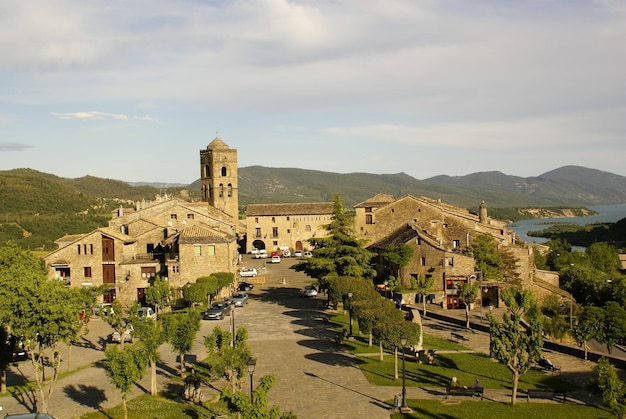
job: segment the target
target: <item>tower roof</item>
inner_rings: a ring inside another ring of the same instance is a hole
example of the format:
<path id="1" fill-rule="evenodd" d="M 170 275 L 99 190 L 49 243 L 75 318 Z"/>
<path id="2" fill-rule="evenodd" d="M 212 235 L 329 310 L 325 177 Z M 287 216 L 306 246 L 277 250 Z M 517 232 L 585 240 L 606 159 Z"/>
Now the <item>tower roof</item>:
<path id="1" fill-rule="evenodd" d="M 216 137 L 215 138 L 207 147 L 207 149 L 220 149 L 229 148 L 229 146 L 223 141 L 220 138 Z"/>

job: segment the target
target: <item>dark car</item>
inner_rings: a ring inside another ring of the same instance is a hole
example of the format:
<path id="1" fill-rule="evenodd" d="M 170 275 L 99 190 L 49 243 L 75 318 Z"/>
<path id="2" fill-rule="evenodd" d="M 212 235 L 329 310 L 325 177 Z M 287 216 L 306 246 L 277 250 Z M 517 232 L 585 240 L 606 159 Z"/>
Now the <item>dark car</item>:
<path id="1" fill-rule="evenodd" d="M 243 281 L 239 283 L 238 288 L 239 291 L 249 291 L 253 289 L 254 288 L 254 284 L 247 282 Z"/>
<path id="2" fill-rule="evenodd" d="M 230 315 L 231 306 L 229 301 L 223 301 L 221 302 L 214 302 L 208 310 L 204 314 L 203 318 L 206 320 L 219 320 L 223 319 L 225 315 Z"/>
<path id="3" fill-rule="evenodd" d="M 15 362 L 27 360 L 29 356 L 29 354 L 22 342 L 21 342 L 14 337 L 13 336 L 9 336 L 5 344 L 11 349 L 12 358 L 12 362 Z"/>

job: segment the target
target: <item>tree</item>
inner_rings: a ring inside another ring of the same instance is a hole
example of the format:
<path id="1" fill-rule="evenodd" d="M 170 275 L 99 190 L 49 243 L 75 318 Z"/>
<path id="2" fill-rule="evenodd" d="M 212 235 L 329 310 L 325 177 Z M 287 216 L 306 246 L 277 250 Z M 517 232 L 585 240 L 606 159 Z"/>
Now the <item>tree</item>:
<path id="1" fill-rule="evenodd" d="M 460 285 L 458 293 L 459 300 L 463 302 L 465 306 L 466 320 L 466 328 L 471 329 L 471 327 L 469 315 L 471 304 L 475 303 L 478 295 L 478 284 L 469 282 L 465 282 Z"/>
<path id="2" fill-rule="evenodd" d="M 247 345 L 247 330 L 244 328 L 238 328 L 235 340 L 235 345 L 231 346 L 232 334 L 228 331 L 215 326 L 211 335 L 205 337 L 204 344 L 207 350 L 207 358 L 206 362 L 210 365 L 210 373 L 213 378 L 229 377 L 233 393 L 241 388 L 241 381 L 245 376 L 247 372 L 247 362 L 253 357 Z"/>
<path id="3" fill-rule="evenodd" d="M 573 328 L 573 336 L 579 345 L 584 347 L 585 357 L 585 361 L 587 358 L 587 341 L 592 338 L 598 339 L 603 332 L 604 317 L 605 317 L 603 308 L 589 306 L 584 308 L 577 318 L 577 323 Z"/>
<path id="4" fill-rule="evenodd" d="M 369 264 L 374 254 L 364 249 L 365 241 L 357 238 L 353 229 L 352 216 L 348 214 L 338 194 L 333 197 L 334 206 L 330 224 L 324 227 L 328 232 L 327 237 L 313 237 L 308 240 L 313 247 L 312 257 L 304 259 L 294 265 L 294 269 L 299 272 L 303 272 L 312 278 L 317 278 L 321 289 L 328 289 L 329 281 L 342 276 L 349 277 L 371 279 L 375 273 Z"/>
<path id="5" fill-rule="evenodd" d="M 397 279 L 398 277 L 402 283 L 401 271 L 411 260 L 414 254 L 414 249 L 410 246 L 406 244 L 401 244 L 399 245 L 389 246 L 383 251 L 381 255 L 385 263 L 391 265 L 396 268 Z"/>
<path id="6" fill-rule="evenodd" d="M 626 338 L 626 310 L 622 308 L 619 304 L 613 301 L 605 303 L 604 310 L 604 321 L 602 325 L 602 332 L 595 338 L 598 342 L 605 345 L 609 354 L 612 354 L 612 350 L 613 346 Z"/>
<path id="7" fill-rule="evenodd" d="M 423 307 L 423 317 L 426 318 L 426 297 L 429 292 L 433 286 L 435 281 L 434 275 L 427 277 L 422 274 L 419 274 L 412 283 L 412 288 L 414 288 L 419 295 L 421 295 Z"/>
<path id="8" fill-rule="evenodd" d="M 476 269 L 482 272 L 484 278 L 488 278 L 490 280 L 502 280 L 503 276 L 499 269 L 502 265 L 502 257 L 498 250 L 498 242 L 491 236 L 483 233 L 475 238 L 471 247 L 475 261 Z"/>
<path id="9" fill-rule="evenodd" d="M 373 328 L 373 336 L 379 345 L 380 351 L 380 359 L 382 362 L 383 356 L 383 347 L 394 350 L 394 375 L 396 379 L 398 378 L 397 365 L 397 350 L 400 345 L 400 339 L 403 335 L 407 337 L 407 346 L 416 345 L 419 343 L 420 331 L 420 326 L 416 323 L 405 321 L 404 318 L 399 319 L 395 318 L 388 318 L 376 323 Z"/>
<path id="10" fill-rule="evenodd" d="M 251 401 L 248 395 L 240 391 L 233 391 L 229 389 L 224 389 L 220 395 L 220 399 L 227 403 L 230 411 L 238 414 L 245 418 L 268 419 L 295 419 L 296 417 L 292 412 L 288 412 L 281 414 L 280 410 L 277 406 L 273 406 L 267 409 L 267 395 L 276 380 L 271 374 L 261 377 L 256 388 L 253 392 L 253 401 Z"/>
<path id="11" fill-rule="evenodd" d="M 621 269 L 621 265 L 618 252 L 614 245 L 603 242 L 597 242 L 599 243 L 594 243 L 585 249 L 585 254 L 591 265 L 595 269 L 603 272 L 609 274 L 613 273 Z"/>
<path id="12" fill-rule="evenodd" d="M 158 349 L 165 342 L 165 337 L 161 321 L 156 321 L 152 319 L 133 319 L 133 322 L 135 330 L 140 339 L 140 345 L 143 349 L 143 352 L 150 366 L 151 374 L 151 395 L 157 395 L 156 371 L 157 363 L 160 358 Z"/>
<path id="13" fill-rule="evenodd" d="M 200 314 L 196 311 L 190 310 L 183 314 L 167 313 L 167 315 L 162 315 L 163 325 L 166 341 L 170 343 L 179 354 L 180 372 L 183 377 L 185 374 L 185 354 L 191 350 L 196 334 L 200 328 Z"/>
<path id="14" fill-rule="evenodd" d="M 615 368 L 606 357 L 602 357 L 592 371 L 592 374 L 587 386 L 593 393 L 600 393 L 604 404 L 608 406 L 616 417 L 622 419 L 626 418 L 626 386 L 619 377 Z"/>
<path id="15" fill-rule="evenodd" d="M 502 298 L 508 308 L 508 312 L 503 315 L 501 324 L 491 313 L 487 314 L 490 325 L 490 350 L 493 357 L 506 366 L 511 371 L 513 388 L 511 404 L 515 406 L 519 378 L 535 364 L 541 355 L 543 343 L 542 334 L 542 328 L 538 309 L 531 292 L 520 287 L 510 287 L 502 293 Z M 522 327 L 522 318 L 527 323 L 526 329 Z"/>
<path id="16" fill-rule="evenodd" d="M 105 372 L 111 381 L 122 393 L 122 405 L 125 419 L 128 419 L 127 404 L 127 397 L 131 390 L 133 385 L 143 376 L 147 362 L 145 355 L 141 350 L 131 346 L 119 351 L 112 347 L 106 349 L 104 362 Z"/>
<path id="17" fill-rule="evenodd" d="M 151 285 L 147 289 L 145 295 L 146 303 L 154 306 L 157 314 L 158 314 L 161 308 L 170 306 L 173 296 L 173 290 L 169 283 L 168 279 L 160 276 L 157 276 Z"/>
<path id="18" fill-rule="evenodd" d="M 373 337 L 372 333 L 374 325 L 383 319 L 402 319 L 403 315 L 395 306 L 393 302 L 387 299 L 383 298 L 374 291 L 376 298 L 370 298 L 351 302 L 351 308 L 353 317 L 357 320 L 360 333 L 367 333 L 369 336 L 369 346 L 372 346 L 373 341 Z"/>

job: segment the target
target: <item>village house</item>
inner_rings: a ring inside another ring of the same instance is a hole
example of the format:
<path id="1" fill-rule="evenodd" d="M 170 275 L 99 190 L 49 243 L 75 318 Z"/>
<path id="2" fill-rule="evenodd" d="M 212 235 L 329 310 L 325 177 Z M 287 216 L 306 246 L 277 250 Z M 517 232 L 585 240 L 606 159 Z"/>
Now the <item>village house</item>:
<path id="1" fill-rule="evenodd" d="M 458 308 L 461 304 L 458 298 L 458 286 L 468 281 L 480 281 L 482 285 L 479 294 L 479 300 L 485 305 L 498 304 L 500 284 L 488 281 L 482 282 L 481 273 L 476 271 L 474 259 L 470 251 L 473 240 L 480 235 L 487 234 L 494 238 L 500 246 L 509 248 L 521 262 L 518 268 L 521 277 L 530 278 L 530 254 L 528 248 L 518 248 L 514 246 L 514 233 L 506 227 L 506 223 L 488 217 L 487 207 L 484 201 L 479 207 L 477 216 L 464 209 L 427 198 L 408 195 L 395 200 L 391 195 L 379 194 L 355 206 L 355 229 L 357 236 L 368 243 L 368 249 L 378 254 L 376 269 L 381 279 L 398 273 L 391 271 L 391 266 L 385 266 L 381 255 L 386 248 L 403 244 L 409 245 L 414 251 L 414 255 L 409 264 L 400 270 L 400 276 L 405 285 L 410 285 L 411 277 L 416 279 L 419 275 L 436 278 L 431 292 L 437 303 L 442 302 L 444 306 L 451 309 Z"/>
<path id="2" fill-rule="evenodd" d="M 330 202 L 314 203 L 264 204 L 249 204 L 246 213 L 246 224 L 247 228 L 246 239 L 246 247 L 249 252 L 252 248 L 276 251 L 287 249 L 298 251 L 310 249 L 308 239 L 315 237 L 325 237 L 328 232 L 323 227 L 331 222 L 334 204 Z"/>
<path id="3" fill-rule="evenodd" d="M 235 272 L 239 254 L 237 239 L 244 231 L 237 217 L 237 167 L 236 150 L 231 150 L 221 139 L 215 138 L 205 150 L 201 150 L 201 175 L 205 201 L 191 203 L 177 198 L 159 197 L 153 202 L 138 202 L 134 208 L 120 208 L 114 211 L 108 227 L 100 228 L 86 234 L 64 236 L 56 241 L 58 248 L 43 258 L 49 269 L 48 278 L 64 280 L 71 287 L 111 286 L 110 291 L 104 295 L 104 302 L 111 302 L 116 299 L 124 306 L 129 306 L 136 302 L 143 302 L 145 291 L 157 275 L 168 278 L 171 286 L 177 289 L 202 277 L 217 272 Z"/>

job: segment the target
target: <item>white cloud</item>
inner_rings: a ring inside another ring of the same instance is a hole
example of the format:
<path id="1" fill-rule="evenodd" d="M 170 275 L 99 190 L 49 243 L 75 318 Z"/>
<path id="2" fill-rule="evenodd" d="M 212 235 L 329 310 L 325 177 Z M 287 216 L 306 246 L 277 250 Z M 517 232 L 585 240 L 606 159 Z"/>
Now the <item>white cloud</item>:
<path id="1" fill-rule="evenodd" d="M 0 142 L 0 152 L 15 151 L 19 151 L 33 147 L 31 145 L 15 142 Z"/>
<path id="2" fill-rule="evenodd" d="M 82 112 L 64 113 L 60 113 L 52 112 L 52 115 L 56 116 L 59 119 L 66 120 L 70 119 L 87 120 L 103 120 L 108 119 L 121 120 L 125 121 L 128 120 L 128 116 L 123 114 L 117 114 L 102 112 L 90 111 L 92 112 Z"/>

